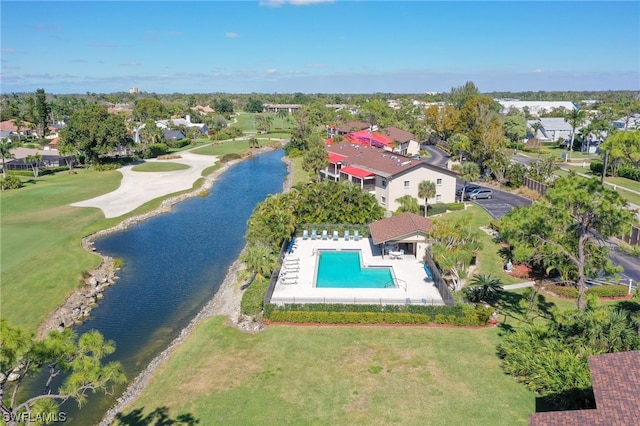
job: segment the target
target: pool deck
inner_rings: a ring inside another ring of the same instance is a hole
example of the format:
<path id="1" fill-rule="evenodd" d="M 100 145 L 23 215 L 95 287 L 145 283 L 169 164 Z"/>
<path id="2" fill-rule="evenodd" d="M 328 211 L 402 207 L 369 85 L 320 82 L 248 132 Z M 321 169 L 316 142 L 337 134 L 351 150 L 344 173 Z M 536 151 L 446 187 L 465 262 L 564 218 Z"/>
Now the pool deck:
<path id="1" fill-rule="evenodd" d="M 444 303 L 433 281 L 427 277 L 423 263 L 412 254 L 393 259 L 386 254 L 383 258 L 379 247 L 373 245 L 369 238 L 361 238 L 358 242 L 350 238 L 347 242 L 342 236 L 336 241 L 329 235 L 328 239 L 303 239 L 297 236 L 294 250 L 285 256 L 279 278 L 274 290 L 271 302 L 276 304 L 291 303 L 333 303 L 443 305 Z M 388 266 L 393 268 L 394 275 L 405 288 L 315 288 L 318 250 L 360 250 L 364 266 Z"/>

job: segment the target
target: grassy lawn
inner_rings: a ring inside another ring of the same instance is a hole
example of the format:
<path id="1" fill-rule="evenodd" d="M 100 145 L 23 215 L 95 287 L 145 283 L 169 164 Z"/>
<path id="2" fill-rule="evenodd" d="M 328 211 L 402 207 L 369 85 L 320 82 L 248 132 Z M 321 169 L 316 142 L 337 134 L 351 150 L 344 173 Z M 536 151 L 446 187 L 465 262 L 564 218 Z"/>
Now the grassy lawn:
<path id="1" fill-rule="evenodd" d="M 526 424 L 528 414 L 535 411 L 535 395 L 502 372 L 495 350 L 499 338 L 497 329 L 357 327 L 310 327 L 270 326 L 261 333 L 246 333 L 225 325 L 225 318 L 214 317 L 201 324 L 156 372 L 151 383 L 132 407 L 125 412 L 123 424 L 133 424 L 131 420 L 145 418 L 156 409 L 166 407 L 170 418 L 189 414 L 203 424 L 317 424 L 350 425 L 354 424 L 505 425 Z"/>
<path id="2" fill-rule="evenodd" d="M 193 150 L 194 154 L 207 155 L 212 155 L 221 156 L 234 153 L 239 154 L 249 150 L 249 144 L 248 140 L 237 140 L 235 141 L 231 141 L 219 142 Z M 258 139 L 259 146 L 268 146 L 273 144 L 276 142 L 266 139 Z"/>
<path id="3" fill-rule="evenodd" d="M 460 217 L 474 230 L 478 230 L 482 247 L 480 252 L 477 257 L 478 266 L 474 273 L 491 275 L 501 280 L 506 285 L 525 281 L 514 277 L 504 271 L 505 260 L 499 255 L 499 251 L 502 247 L 494 241 L 492 237 L 478 228 L 482 226 L 488 226 L 491 220 L 490 215 L 477 205 L 472 204 L 465 210 L 449 212 L 442 216 L 443 219 L 448 220 Z"/>
<path id="4" fill-rule="evenodd" d="M 81 238 L 96 231 L 116 224 L 120 219 L 105 219 L 99 209 L 70 207 L 69 204 L 113 191 L 119 186 L 122 175 L 117 171 L 100 172 L 78 169 L 76 174 L 60 173 L 30 180 L 25 187 L 15 190 L 3 191 L 1 197 L 2 211 L 1 260 L 1 316 L 15 326 L 22 326 L 34 332 L 47 315 L 61 304 L 69 293 L 80 285 L 80 273 L 98 266 L 100 258 L 83 250 L 80 243 Z"/>
<path id="5" fill-rule="evenodd" d="M 640 182 L 634 181 L 630 179 L 619 177 L 606 177 L 605 181 L 614 185 L 616 185 L 616 190 L 631 203 L 638 205 L 640 205 L 640 195 L 634 193 L 626 190 L 627 189 L 635 191 L 640 191 Z M 563 166 L 563 168 L 587 175 L 600 180 L 600 175 L 593 174 L 588 167 L 584 168 L 580 166 Z M 560 176 L 564 176 L 568 175 L 568 172 L 564 170 L 558 170 L 554 173 Z"/>
<path id="6" fill-rule="evenodd" d="M 295 185 L 299 183 L 307 183 L 311 181 L 311 177 L 309 173 L 303 170 L 302 166 L 303 162 L 303 156 L 298 156 L 296 157 L 288 157 L 292 164 L 292 169 L 291 173 L 293 174 L 293 178 L 292 185 L 296 186 Z"/>
<path id="7" fill-rule="evenodd" d="M 178 163 L 168 162 L 147 162 L 140 164 L 133 167 L 132 170 L 138 172 L 162 172 L 171 171 L 184 170 L 190 168 L 187 165 Z"/>

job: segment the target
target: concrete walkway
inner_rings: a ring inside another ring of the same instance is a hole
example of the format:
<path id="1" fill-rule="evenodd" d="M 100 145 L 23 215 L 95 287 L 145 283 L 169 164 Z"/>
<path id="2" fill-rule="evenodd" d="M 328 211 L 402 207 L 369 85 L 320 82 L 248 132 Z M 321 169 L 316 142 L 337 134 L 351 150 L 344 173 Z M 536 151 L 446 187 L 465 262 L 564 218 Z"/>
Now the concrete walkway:
<path id="1" fill-rule="evenodd" d="M 503 286 L 504 290 L 513 290 L 523 288 L 532 287 L 535 285 L 535 281 L 529 281 L 527 282 L 526 282 Z"/>

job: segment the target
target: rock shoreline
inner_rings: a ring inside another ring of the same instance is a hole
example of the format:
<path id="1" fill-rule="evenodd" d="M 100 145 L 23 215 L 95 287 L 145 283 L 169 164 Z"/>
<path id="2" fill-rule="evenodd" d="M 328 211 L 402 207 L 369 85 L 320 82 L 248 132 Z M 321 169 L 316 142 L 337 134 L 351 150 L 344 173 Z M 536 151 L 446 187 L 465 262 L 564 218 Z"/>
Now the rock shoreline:
<path id="1" fill-rule="evenodd" d="M 151 361 L 147 366 L 129 385 L 113 406 L 109 409 L 99 424 L 101 426 L 107 426 L 111 424 L 117 419 L 117 415 L 136 400 L 144 390 L 151 380 L 156 369 L 169 358 L 173 352 L 193 331 L 203 320 L 215 315 L 227 315 L 230 324 L 242 330 L 249 332 L 258 332 L 264 329 L 264 324 L 242 314 L 240 310 L 240 304 L 242 296 L 241 286 L 238 281 L 240 272 L 246 268 L 238 257 L 230 266 L 223 282 L 213 297 L 179 334 L 170 345 Z M 282 160 L 286 165 L 288 173 L 283 184 L 283 192 L 288 192 L 292 186 L 292 162 L 284 156 Z"/>
<path id="2" fill-rule="evenodd" d="M 89 272 L 83 277 L 84 285 L 70 294 L 62 305 L 52 312 L 39 327 L 36 334 L 42 340 L 49 332 L 66 328 L 81 323 L 90 316 L 90 312 L 104 296 L 103 292 L 111 285 L 115 283 L 118 278 L 116 274 L 118 269 L 113 258 L 98 253 L 101 257 L 101 264 L 95 269 Z M 109 234 L 122 231 L 135 224 L 169 211 L 174 205 L 187 199 L 202 195 L 211 189 L 217 178 L 232 166 L 255 154 L 259 154 L 272 150 L 272 147 L 263 147 L 252 151 L 240 159 L 222 163 L 220 168 L 205 177 L 204 183 L 197 189 L 165 199 L 158 208 L 146 213 L 127 218 L 113 227 L 99 231 L 82 239 L 81 243 L 84 249 L 90 252 L 95 252 L 94 243 L 95 239 Z"/>

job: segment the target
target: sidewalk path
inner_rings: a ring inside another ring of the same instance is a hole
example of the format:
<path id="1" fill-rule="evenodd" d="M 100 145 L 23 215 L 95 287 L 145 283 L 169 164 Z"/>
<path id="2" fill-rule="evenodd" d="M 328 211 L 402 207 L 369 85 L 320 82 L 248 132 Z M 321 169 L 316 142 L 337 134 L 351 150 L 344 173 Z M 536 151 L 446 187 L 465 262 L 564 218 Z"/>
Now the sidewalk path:
<path id="1" fill-rule="evenodd" d="M 513 290 L 517 289 L 530 287 L 534 287 L 535 283 L 535 281 L 530 281 L 526 282 L 503 286 L 504 290 Z"/>
<path id="2" fill-rule="evenodd" d="M 95 207 L 101 209 L 104 213 L 106 218 L 118 217 L 132 211 L 146 203 L 154 199 L 177 192 L 191 189 L 193 185 L 201 176 L 204 169 L 214 165 L 218 160 L 218 156 L 200 155 L 187 151 L 179 152 L 181 158 L 165 160 L 150 159 L 146 162 L 173 162 L 188 165 L 189 169 L 165 172 L 137 172 L 132 170 L 133 165 L 124 166 L 118 170 L 124 175 L 120 187 L 113 192 L 87 200 L 70 205 L 78 207 Z"/>

